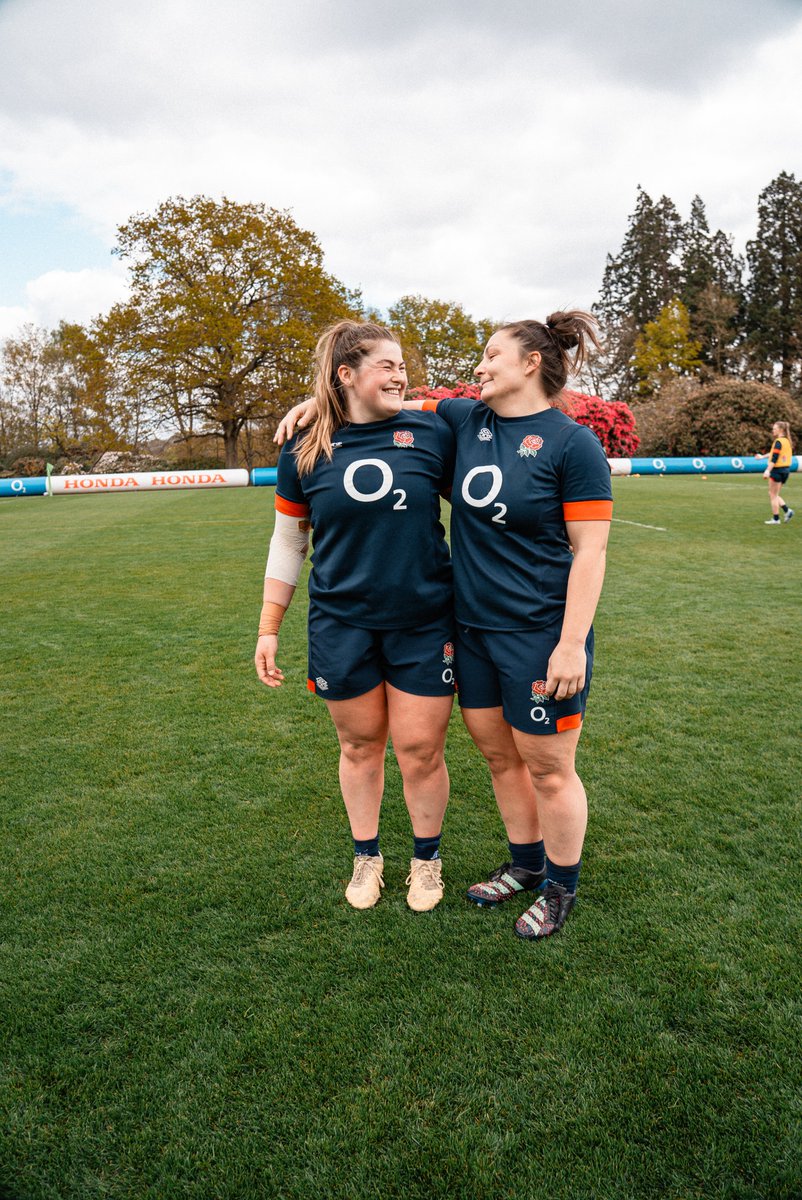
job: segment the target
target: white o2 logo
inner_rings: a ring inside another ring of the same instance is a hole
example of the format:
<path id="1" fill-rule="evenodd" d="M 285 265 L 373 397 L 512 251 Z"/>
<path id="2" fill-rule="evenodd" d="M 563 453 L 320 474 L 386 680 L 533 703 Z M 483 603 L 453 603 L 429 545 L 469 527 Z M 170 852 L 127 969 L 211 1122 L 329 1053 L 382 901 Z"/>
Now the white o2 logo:
<path id="1" fill-rule="evenodd" d="M 479 466 L 472 469 L 465 477 L 462 484 L 462 498 L 468 505 L 478 508 L 486 507 L 494 502 L 501 489 L 503 482 L 503 476 L 500 468 L 496 465 Z M 483 474 L 489 474 L 491 478 L 490 485 L 485 495 L 481 497 L 474 497 L 470 491 L 470 486 L 474 479 Z M 505 524 L 504 517 L 507 511 L 507 506 L 501 502 L 495 503 L 496 513 L 492 518 L 495 523 Z"/>
<path id="2" fill-rule="evenodd" d="M 550 723 L 549 718 L 547 717 L 545 709 L 541 706 L 535 706 L 530 711 L 530 718 L 537 723 Z"/>
<path id="3" fill-rule="evenodd" d="M 351 463 L 346 470 L 343 477 L 343 485 L 346 492 L 351 498 L 359 502 L 370 503 L 380 500 L 389 493 L 393 486 L 394 479 L 392 471 L 388 463 L 379 459 L 362 459 Z M 379 487 L 370 493 L 358 490 L 355 479 L 357 472 L 363 467 L 375 467 L 380 471 L 382 478 Z M 407 510 L 405 489 L 399 488 L 392 493 L 399 498 L 393 506 L 394 510 Z"/>
<path id="4" fill-rule="evenodd" d="M 446 668 L 442 673 L 441 677 L 443 682 L 447 684 L 453 683 L 454 677 L 452 668 Z"/>

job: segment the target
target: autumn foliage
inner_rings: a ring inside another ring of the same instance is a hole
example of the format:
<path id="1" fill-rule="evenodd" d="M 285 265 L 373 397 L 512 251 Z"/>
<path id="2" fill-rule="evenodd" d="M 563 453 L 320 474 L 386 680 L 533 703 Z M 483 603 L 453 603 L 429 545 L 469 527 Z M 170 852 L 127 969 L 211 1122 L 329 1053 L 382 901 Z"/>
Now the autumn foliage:
<path id="1" fill-rule="evenodd" d="M 639 439 L 635 431 L 635 418 L 629 406 L 623 402 L 607 402 L 596 396 L 592 396 L 566 389 L 554 404 L 580 424 L 587 426 L 593 430 L 599 438 L 608 457 L 629 457 L 636 453 L 639 446 Z M 410 398 L 422 400 L 438 400 L 457 397 L 479 398 L 479 386 L 459 382 L 455 387 L 418 388 L 410 393 Z"/>

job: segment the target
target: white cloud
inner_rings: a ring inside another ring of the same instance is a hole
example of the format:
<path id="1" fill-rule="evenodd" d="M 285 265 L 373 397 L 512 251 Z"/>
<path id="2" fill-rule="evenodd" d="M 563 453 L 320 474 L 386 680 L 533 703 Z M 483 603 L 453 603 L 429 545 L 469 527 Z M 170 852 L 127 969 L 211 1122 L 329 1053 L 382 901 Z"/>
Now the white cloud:
<path id="1" fill-rule="evenodd" d="M 29 323 L 45 328 L 55 328 L 61 320 L 85 324 L 123 298 L 128 290 L 122 270 L 85 269 L 77 271 L 54 270 L 44 273 L 28 283 L 25 290 L 26 306 L 10 306 L 0 309 L 0 338 L 11 336 L 24 324 Z"/>
<path id="2" fill-rule="evenodd" d="M 402 12 L 385 0 L 299 1 L 293 8 L 242 0 L 225 7 L 210 0 L 144 0 L 138 7 L 89 0 L 79 8 L 47 0 L 8 0 L 0 10 L 0 32 L 9 65 L 0 81 L 0 167 L 11 173 L 13 195 L 63 203 L 89 221 L 110 247 L 117 224 L 175 194 L 203 193 L 291 208 L 298 223 L 318 234 L 331 271 L 383 308 L 409 290 L 460 302 L 477 315 L 540 315 L 564 303 L 588 304 L 595 298 L 607 252 L 618 250 L 639 183 L 652 195 L 669 194 L 686 215 L 693 194 L 702 194 L 712 224 L 734 233 L 741 246 L 754 232 L 758 191 L 781 169 L 799 169 L 802 33 L 797 7 L 783 0 L 714 0 L 667 9 L 655 0 L 628 0 L 615 8 L 577 0 L 570 24 L 558 5 L 534 5 L 531 0 L 409 2 Z M 85 289 L 101 299 L 106 274 L 99 271 Z"/>

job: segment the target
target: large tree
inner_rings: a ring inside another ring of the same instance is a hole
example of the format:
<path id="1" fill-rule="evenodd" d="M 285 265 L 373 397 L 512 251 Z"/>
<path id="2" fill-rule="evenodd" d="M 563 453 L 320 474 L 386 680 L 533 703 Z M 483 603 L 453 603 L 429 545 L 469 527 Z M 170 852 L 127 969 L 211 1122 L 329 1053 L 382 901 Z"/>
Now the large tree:
<path id="1" fill-rule="evenodd" d="M 635 341 L 646 322 L 655 320 L 660 312 L 680 291 L 681 277 L 680 262 L 682 223 L 674 203 L 665 195 L 655 203 L 643 189 L 639 187 L 635 210 L 630 217 L 622 248 L 616 256 L 608 255 L 599 298 L 593 309 L 602 323 L 605 339 L 605 355 L 599 364 L 604 382 L 616 391 L 620 399 L 626 400 L 636 392 L 638 378 L 632 363 Z"/>
<path id="2" fill-rule="evenodd" d="M 680 271 L 681 279 L 680 299 L 688 312 L 691 337 L 699 342 L 701 363 L 709 369 L 707 373 L 721 373 L 736 366 L 738 356 L 739 322 L 743 307 L 742 288 L 743 262 L 733 251 L 732 238 L 719 229 L 711 235 L 703 201 L 698 195 L 693 198 L 688 221 L 682 226 Z"/>
<path id="3" fill-rule="evenodd" d="M 389 322 L 400 337 L 407 362 L 411 386 L 430 387 L 451 386 L 460 381 L 470 381 L 473 377 L 473 371 L 481 357 L 484 345 L 498 324 L 487 319 L 475 320 L 459 304 L 429 299 L 419 295 L 405 295 L 389 309 Z"/>
<path id="4" fill-rule="evenodd" d="M 215 429 L 222 433 L 227 466 L 236 466 L 238 437 L 246 422 L 273 417 L 304 395 L 310 381 L 311 352 L 321 328 L 337 317 L 359 313 L 359 300 L 324 270 L 322 250 L 313 234 L 300 228 L 288 213 L 257 204 L 244 204 L 200 196 L 168 198 L 154 213 L 136 215 L 120 228 L 116 253 L 130 265 L 131 299 L 110 312 L 105 332 L 125 366 L 128 391 L 143 393 L 156 408 L 191 425 Z"/>
<path id="5" fill-rule="evenodd" d="M 799 385 L 802 374 L 802 184 L 792 175 L 782 171 L 760 194 L 758 209 L 757 237 L 747 245 L 747 258 L 750 271 L 746 306 L 747 347 L 752 366 L 752 373 L 760 379 L 769 381 L 778 376 L 783 389 Z"/>

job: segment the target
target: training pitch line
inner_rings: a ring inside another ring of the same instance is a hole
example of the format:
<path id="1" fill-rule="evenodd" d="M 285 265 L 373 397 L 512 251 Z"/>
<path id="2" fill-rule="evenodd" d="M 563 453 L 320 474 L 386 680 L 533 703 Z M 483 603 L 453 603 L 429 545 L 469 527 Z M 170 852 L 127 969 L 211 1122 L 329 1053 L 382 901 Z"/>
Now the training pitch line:
<path id="1" fill-rule="evenodd" d="M 644 524 L 639 522 L 627 520 L 619 518 L 612 518 L 613 523 L 622 523 L 647 529 L 666 532 L 668 531 L 666 527 L 660 527 L 648 524 Z"/>

